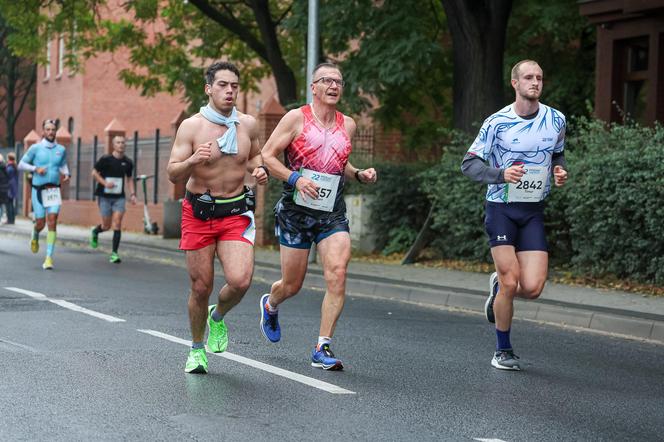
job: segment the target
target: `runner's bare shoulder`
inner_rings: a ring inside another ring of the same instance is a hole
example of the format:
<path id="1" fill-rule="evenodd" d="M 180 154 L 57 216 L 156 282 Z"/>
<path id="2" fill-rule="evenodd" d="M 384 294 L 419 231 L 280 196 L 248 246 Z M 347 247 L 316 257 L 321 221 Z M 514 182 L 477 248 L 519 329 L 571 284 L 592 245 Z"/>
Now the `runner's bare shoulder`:
<path id="1" fill-rule="evenodd" d="M 248 131 L 250 131 L 256 127 L 257 123 L 257 122 L 256 118 L 248 114 L 242 113 L 243 112 L 238 112 L 238 117 L 240 124 L 240 126 L 242 126 L 246 127 Z"/>

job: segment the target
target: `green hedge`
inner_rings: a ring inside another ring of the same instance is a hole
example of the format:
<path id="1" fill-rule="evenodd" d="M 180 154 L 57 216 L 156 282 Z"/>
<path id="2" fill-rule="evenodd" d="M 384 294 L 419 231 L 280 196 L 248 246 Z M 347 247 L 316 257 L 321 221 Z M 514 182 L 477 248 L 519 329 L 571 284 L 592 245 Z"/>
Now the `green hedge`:
<path id="1" fill-rule="evenodd" d="M 597 277 L 611 275 L 647 283 L 664 284 L 664 127 L 645 128 L 633 125 L 606 125 L 600 121 L 582 119 L 571 122 L 568 132 L 566 156 L 570 178 L 565 186 L 553 189 L 548 199 L 545 217 L 552 264 L 564 266 L 576 274 Z M 373 225 L 379 236 L 379 245 L 385 253 L 408 250 L 423 223 L 431 204 L 436 204 L 432 226 L 434 237 L 431 247 L 443 258 L 489 262 L 490 255 L 483 223 L 485 186 L 474 183 L 460 173 L 460 162 L 470 141 L 462 138 L 446 148 L 441 160 L 431 168 L 424 165 L 382 165 L 378 167 L 380 179 L 373 192 L 377 197 L 373 207 Z"/>
<path id="2" fill-rule="evenodd" d="M 490 253 L 486 236 L 484 232 L 484 199 L 486 191 L 486 186 L 472 181 L 461 173 L 460 167 L 464 152 L 459 147 L 445 152 L 440 162 L 434 167 L 420 174 L 421 190 L 428 197 L 430 204 L 434 204 L 435 209 L 431 228 L 435 232 L 432 246 L 440 256 L 445 258 L 478 261 L 488 261 Z"/>
<path id="3" fill-rule="evenodd" d="M 570 226 L 569 238 L 573 255 L 571 261 L 576 270 L 595 276 L 612 275 L 632 278 L 639 281 L 664 285 L 664 127 L 645 128 L 637 126 L 613 125 L 606 129 L 597 121 L 580 120 L 577 124 L 575 134 L 569 141 L 572 152 L 570 164 L 570 180 L 562 196 L 566 201 L 565 215 Z"/>
<path id="4" fill-rule="evenodd" d="M 426 195 L 420 191 L 420 180 L 418 174 L 432 165 L 418 163 L 414 164 L 384 164 L 373 165 L 377 171 L 378 179 L 375 185 L 354 186 L 352 190 L 361 190 L 366 193 L 376 195 L 371 206 L 371 221 L 374 231 L 378 234 L 376 247 L 386 255 L 396 252 L 406 251 L 413 243 L 426 217 L 429 205 Z"/>

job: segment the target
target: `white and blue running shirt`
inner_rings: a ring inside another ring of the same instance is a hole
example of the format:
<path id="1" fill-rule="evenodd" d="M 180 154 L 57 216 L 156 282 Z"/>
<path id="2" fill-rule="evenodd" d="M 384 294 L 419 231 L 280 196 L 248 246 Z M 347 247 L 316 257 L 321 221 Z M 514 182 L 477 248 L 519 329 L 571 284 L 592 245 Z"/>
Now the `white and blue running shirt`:
<path id="1" fill-rule="evenodd" d="M 549 194 L 551 181 L 551 166 L 553 153 L 563 153 L 564 147 L 566 120 L 564 115 L 555 109 L 540 103 L 537 115 L 533 118 L 525 119 L 517 115 L 512 104 L 488 117 L 484 122 L 477 137 L 469 149 L 468 154 L 476 156 L 489 163 L 490 167 L 504 169 L 520 162 L 526 165 L 546 167 L 547 182 L 542 200 Z M 487 201 L 502 203 L 507 201 L 506 183 L 489 184 L 486 196 Z"/>

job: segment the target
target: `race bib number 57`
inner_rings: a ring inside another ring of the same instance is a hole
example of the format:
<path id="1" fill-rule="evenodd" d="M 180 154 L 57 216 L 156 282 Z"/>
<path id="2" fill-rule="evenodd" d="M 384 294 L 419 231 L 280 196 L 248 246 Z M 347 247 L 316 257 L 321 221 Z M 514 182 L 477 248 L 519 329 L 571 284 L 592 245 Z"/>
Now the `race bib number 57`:
<path id="1" fill-rule="evenodd" d="M 547 184 L 547 168 L 539 166 L 524 166 L 525 173 L 519 182 L 509 184 L 507 190 L 507 202 L 537 202 L 541 201 L 543 195 Z"/>
<path id="2" fill-rule="evenodd" d="M 308 169 L 302 168 L 300 172 L 302 176 L 311 180 L 319 187 L 318 194 L 318 198 L 314 199 L 307 197 L 304 198 L 296 191 L 294 195 L 294 202 L 301 206 L 323 211 L 331 212 L 333 210 L 338 188 L 340 176 L 314 171 Z"/>

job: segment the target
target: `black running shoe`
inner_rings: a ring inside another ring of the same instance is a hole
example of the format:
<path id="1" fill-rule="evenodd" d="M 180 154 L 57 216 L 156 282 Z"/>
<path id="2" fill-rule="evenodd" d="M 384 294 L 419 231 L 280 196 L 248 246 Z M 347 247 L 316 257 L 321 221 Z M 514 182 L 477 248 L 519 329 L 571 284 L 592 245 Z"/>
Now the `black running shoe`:
<path id="1" fill-rule="evenodd" d="M 495 319 L 493 307 L 497 293 L 499 288 L 498 281 L 498 276 L 496 272 L 493 272 L 490 277 L 490 288 L 489 295 L 485 303 L 484 309 L 487 320 L 491 323 L 495 323 Z"/>

